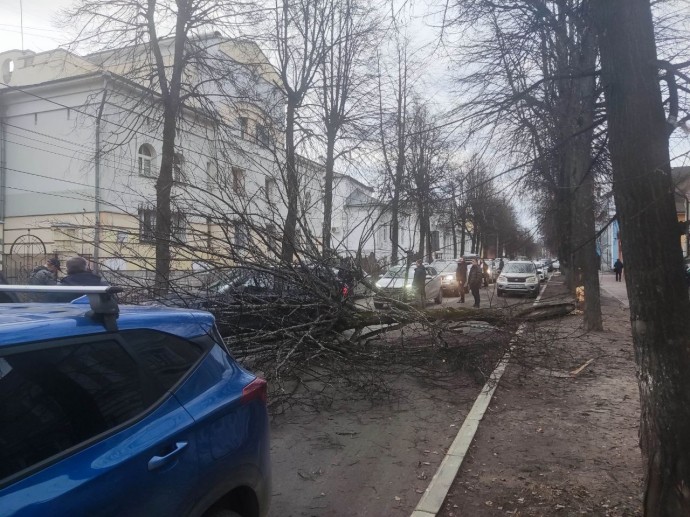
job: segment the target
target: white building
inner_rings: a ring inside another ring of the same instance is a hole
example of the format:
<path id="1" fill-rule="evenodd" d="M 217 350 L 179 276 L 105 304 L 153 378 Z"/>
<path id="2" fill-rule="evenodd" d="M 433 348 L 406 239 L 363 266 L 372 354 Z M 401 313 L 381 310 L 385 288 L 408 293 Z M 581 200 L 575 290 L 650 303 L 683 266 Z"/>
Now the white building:
<path id="1" fill-rule="evenodd" d="M 160 162 L 162 128 L 156 94 L 128 74 L 125 65 L 138 57 L 137 49 L 80 56 L 60 49 L 48 52 L 14 51 L 0 53 L 2 80 L 0 87 L 0 228 L 4 256 L 11 256 L 19 269 L 44 260 L 46 255 L 66 256 L 79 254 L 92 258 L 95 266 L 124 270 L 151 269 L 154 253 L 152 242 L 155 213 L 155 183 Z M 222 118 L 211 121 L 197 110 L 185 110 L 178 134 L 174 159 L 173 218 L 174 237 L 181 244 L 208 241 L 211 261 L 214 246 L 240 245 L 247 236 L 246 213 L 257 214 L 256 226 L 269 227 L 272 221 L 278 223 L 284 213 L 275 153 L 279 151 L 283 106 L 277 77 L 256 45 L 213 37 L 215 44 L 205 43 L 215 51 L 214 57 L 233 69 L 234 82 L 221 88 L 234 93 L 232 103 L 216 105 Z M 174 250 L 173 269 L 190 269 L 200 258 L 187 255 L 182 246 Z M 163 51 L 170 50 L 170 41 L 162 43 Z M 217 249 L 219 256 L 228 250 Z"/>

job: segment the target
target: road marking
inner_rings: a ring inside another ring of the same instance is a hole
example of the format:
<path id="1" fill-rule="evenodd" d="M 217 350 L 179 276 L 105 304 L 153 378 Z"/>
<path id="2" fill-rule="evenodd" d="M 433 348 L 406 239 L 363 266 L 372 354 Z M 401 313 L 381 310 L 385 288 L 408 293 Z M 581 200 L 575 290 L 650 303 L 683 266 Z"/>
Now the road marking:
<path id="1" fill-rule="evenodd" d="M 479 425 L 492 399 L 494 393 L 508 365 L 512 351 L 519 337 L 523 332 L 525 327 L 524 323 L 519 326 L 511 340 L 508 349 L 483 387 L 463 423 L 437 471 L 434 475 L 412 514 L 411 517 L 427 517 L 436 516 L 440 510 L 473 440 Z M 548 278 L 546 284 L 533 303 L 533 307 L 539 303 L 548 283 Z"/>

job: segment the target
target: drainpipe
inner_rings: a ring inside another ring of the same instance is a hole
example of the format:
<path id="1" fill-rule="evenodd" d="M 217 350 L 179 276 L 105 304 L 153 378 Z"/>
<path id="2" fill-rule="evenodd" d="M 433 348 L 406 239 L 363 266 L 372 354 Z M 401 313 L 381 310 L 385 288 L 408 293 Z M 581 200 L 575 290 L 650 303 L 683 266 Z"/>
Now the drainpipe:
<path id="1" fill-rule="evenodd" d="M 98 272 L 100 255 L 100 239 L 101 219 L 100 215 L 101 207 L 100 182 L 101 178 L 101 124 L 103 112 L 107 94 L 108 84 L 111 75 L 106 71 L 104 78 L 103 92 L 96 120 L 95 147 L 95 221 L 94 244 L 93 263 L 95 271 Z"/>

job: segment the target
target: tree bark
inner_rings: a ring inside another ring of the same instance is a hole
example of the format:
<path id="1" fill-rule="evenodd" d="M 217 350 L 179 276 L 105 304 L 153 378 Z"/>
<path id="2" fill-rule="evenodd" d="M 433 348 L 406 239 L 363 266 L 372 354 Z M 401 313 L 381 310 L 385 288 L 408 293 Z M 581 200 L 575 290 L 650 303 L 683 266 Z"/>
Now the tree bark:
<path id="1" fill-rule="evenodd" d="M 285 183 L 287 199 L 287 212 L 283 231 L 281 251 L 281 261 L 286 264 L 290 264 L 294 258 L 297 217 L 298 208 L 299 178 L 296 167 L 296 157 L 294 137 L 296 105 L 288 96 L 286 112 L 286 123 L 285 138 L 286 142 Z"/>
<path id="2" fill-rule="evenodd" d="M 335 160 L 334 159 L 335 135 L 331 133 L 330 128 L 328 128 L 326 152 L 324 188 L 324 213 L 322 239 L 323 256 L 327 258 L 331 245 L 332 211 L 334 167 Z"/>
<path id="3" fill-rule="evenodd" d="M 690 432 L 690 311 L 687 288 L 682 270 L 682 254 L 675 211 L 669 159 L 667 129 L 658 80 L 657 58 L 650 4 L 649 0 L 597 0 L 597 15 L 609 132 L 609 145 L 613 170 L 614 192 L 626 269 L 626 285 L 630 302 L 630 312 L 641 402 L 640 443 L 646 462 L 644 509 L 647 516 L 690 516 L 690 449 L 687 442 Z"/>

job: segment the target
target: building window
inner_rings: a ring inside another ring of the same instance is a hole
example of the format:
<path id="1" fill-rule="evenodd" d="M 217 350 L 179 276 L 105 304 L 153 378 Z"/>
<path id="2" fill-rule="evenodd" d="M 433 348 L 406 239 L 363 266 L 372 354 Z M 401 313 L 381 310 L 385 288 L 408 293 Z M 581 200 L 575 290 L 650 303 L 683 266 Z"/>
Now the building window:
<path id="1" fill-rule="evenodd" d="M 213 188 L 217 183 L 217 167 L 216 162 L 212 160 L 207 162 L 206 172 L 207 176 L 207 185 L 209 189 Z"/>
<path id="2" fill-rule="evenodd" d="M 256 123 L 256 139 L 258 143 L 264 146 L 269 146 L 269 135 L 266 126 L 262 124 Z"/>
<path id="3" fill-rule="evenodd" d="M 174 240 L 180 242 L 184 242 L 186 239 L 186 221 L 183 214 L 179 212 L 173 212 L 171 219 L 171 233 Z"/>
<path id="4" fill-rule="evenodd" d="M 180 153 L 175 153 L 173 156 L 173 180 L 177 182 L 182 182 L 186 180 L 184 172 L 185 161 L 184 156 Z"/>
<path id="5" fill-rule="evenodd" d="M 247 139 L 249 135 L 248 134 L 248 124 L 249 120 L 248 117 L 239 117 L 238 122 L 239 120 L 239 124 L 240 138 L 245 139 Z"/>
<path id="6" fill-rule="evenodd" d="M 265 190 L 266 200 L 269 205 L 273 205 L 275 202 L 275 197 L 277 185 L 275 179 L 266 176 L 265 181 Z"/>
<path id="7" fill-rule="evenodd" d="M 153 177 L 153 163 L 155 156 L 154 151 L 151 145 L 148 144 L 144 144 L 139 147 L 138 154 L 138 171 L 139 175 L 147 177 Z"/>
<path id="8" fill-rule="evenodd" d="M 140 208 L 138 212 L 139 222 L 139 240 L 143 243 L 151 243 L 155 242 L 156 226 L 156 210 L 153 208 Z"/>
<path id="9" fill-rule="evenodd" d="M 232 182 L 233 190 L 236 194 L 243 195 L 245 194 L 245 171 L 238 167 L 232 167 Z"/>
<path id="10" fill-rule="evenodd" d="M 154 243 L 156 239 L 156 208 L 140 208 L 138 212 L 139 216 L 139 240 L 143 243 Z M 186 237 L 186 221 L 183 214 L 179 212 L 173 212 L 171 216 L 171 228 L 170 226 L 172 240 L 179 241 L 185 241 Z"/>
<path id="11" fill-rule="evenodd" d="M 235 221 L 233 231 L 234 229 L 234 245 L 239 248 L 247 247 L 248 239 L 248 233 L 246 225 L 241 221 Z"/>

